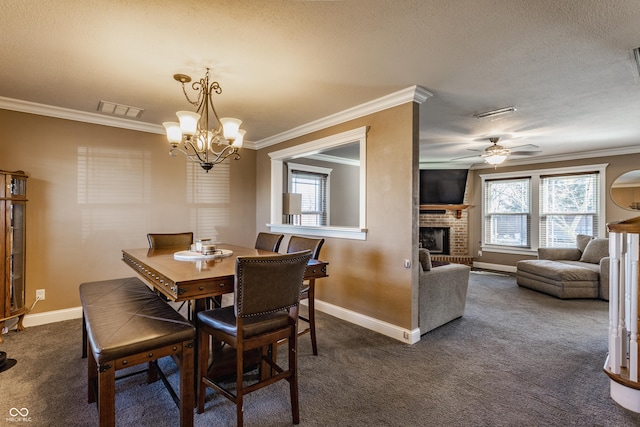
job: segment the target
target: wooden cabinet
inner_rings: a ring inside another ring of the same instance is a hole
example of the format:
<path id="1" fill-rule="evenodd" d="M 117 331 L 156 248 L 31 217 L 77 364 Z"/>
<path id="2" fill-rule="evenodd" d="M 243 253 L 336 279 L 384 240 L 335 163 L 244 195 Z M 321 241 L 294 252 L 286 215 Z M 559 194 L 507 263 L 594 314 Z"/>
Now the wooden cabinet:
<path id="1" fill-rule="evenodd" d="M 23 319 L 28 310 L 25 304 L 25 269 L 26 227 L 26 190 L 27 176 L 23 171 L 9 172 L 0 170 L 0 276 L 3 280 L 0 289 L 1 304 L 0 309 L 0 331 L 5 325 L 7 319 L 18 318 L 17 330 L 22 330 Z M 0 343 L 3 342 L 2 334 L 0 334 Z"/>

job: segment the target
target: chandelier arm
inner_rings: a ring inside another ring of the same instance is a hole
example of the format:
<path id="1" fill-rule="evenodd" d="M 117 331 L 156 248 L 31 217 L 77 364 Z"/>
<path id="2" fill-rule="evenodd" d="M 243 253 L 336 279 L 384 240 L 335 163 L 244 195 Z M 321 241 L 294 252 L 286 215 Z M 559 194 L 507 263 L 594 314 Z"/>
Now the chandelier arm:
<path id="1" fill-rule="evenodd" d="M 229 145 L 223 148 L 220 152 L 216 152 L 212 150 L 211 151 L 216 157 L 210 163 L 217 164 L 223 161 L 230 156 L 235 154 L 237 161 L 240 157 L 238 151 L 238 149 Z"/>
<path id="2" fill-rule="evenodd" d="M 217 124 L 217 134 L 221 134 L 223 127 L 219 117 L 216 112 L 214 103 L 213 102 L 213 93 L 220 94 L 222 91 L 218 83 L 219 82 L 212 82 L 210 88 L 207 95 L 209 103 Z"/>

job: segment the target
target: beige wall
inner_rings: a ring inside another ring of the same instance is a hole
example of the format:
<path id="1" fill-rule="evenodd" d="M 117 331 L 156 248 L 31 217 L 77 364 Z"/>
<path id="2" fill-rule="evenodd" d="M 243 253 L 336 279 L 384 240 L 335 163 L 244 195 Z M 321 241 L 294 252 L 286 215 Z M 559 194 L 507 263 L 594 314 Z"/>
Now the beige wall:
<path id="1" fill-rule="evenodd" d="M 601 189 L 606 199 L 606 211 L 605 222 L 610 223 L 637 217 L 637 212 L 621 208 L 612 201 L 609 190 L 614 180 L 623 173 L 640 168 L 640 154 L 627 154 L 629 155 L 613 156 L 558 162 L 541 163 L 524 166 L 501 166 L 496 169 L 482 169 L 471 171 L 469 185 L 471 189 L 471 206 L 469 210 L 469 246 L 471 250 L 471 254 L 475 256 L 480 248 L 481 234 L 481 198 L 482 194 L 480 174 L 502 173 L 507 172 L 589 165 L 594 164 L 608 164 L 606 171 L 606 183 L 605 188 Z M 514 266 L 518 260 L 529 258 L 525 256 L 489 252 L 485 251 L 482 257 L 476 257 L 475 261 L 492 264 Z"/>
<path id="2" fill-rule="evenodd" d="M 229 166 L 216 167 L 207 175 L 198 166 L 190 173 L 184 156 L 173 158 L 168 155 L 168 145 L 164 136 L 9 111 L 0 110 L 0 126 L 2 133 L 0 144 L 0 170 L 23 170 L 29 174 L 27 189 L 27 305 L 34 303 L 36 289 L 46 289 L 46 300 L 38 302 L 33 313 L 65 309 L 79 306 L 78 285 L 83 282 L 133 275 L 133 271 L 120 260 L 122 248 L 147 247 L 146 233 L 151 232 L 195 231 L 197 237 L 211 237 L 219 241 L 252 246 L 255 241 L 256 184 L 255 151 L 243 149 L 241 160 L 231 162 Z"/>
<path id="3" fill-rule="evenodd" d="M 334 238 L 327 238 L 321 256 L 330 262 L 328 270 L 330 277 L 318 282 L 316 297 L 324 302 L 404 328 L 417 328 L 417 314 L 414 303 L 417 292 L 417 269 L 404 269 L 403 260 L 410 259 L 417 263 L 417 172 L 418 168 L 417 151 L 417 128 L 418 104 L 408 103 L 403 105 L 377 113 L 259 150 L 257 157 L 257 229 L 267 230 L 266 224 L 270 221 L 270 161 L 268 153 L 363 126 L 368 126 L 367 141 L 367 239 L 363 241 Z"/>

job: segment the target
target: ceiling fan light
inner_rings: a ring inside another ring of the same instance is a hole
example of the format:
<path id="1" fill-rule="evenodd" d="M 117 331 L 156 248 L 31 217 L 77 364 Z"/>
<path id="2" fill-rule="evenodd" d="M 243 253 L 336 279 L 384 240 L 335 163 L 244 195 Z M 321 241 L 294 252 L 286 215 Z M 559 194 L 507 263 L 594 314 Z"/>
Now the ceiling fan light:
<path id="1" fill-rule="evenodd" d="M 492 165 L 496 165 L 500 164 L 506 160 L 507 156 L 508 155 L 502 154 L 495 154 L 485 157 L 486 164 L 487 163 L 488 163 Z"/>

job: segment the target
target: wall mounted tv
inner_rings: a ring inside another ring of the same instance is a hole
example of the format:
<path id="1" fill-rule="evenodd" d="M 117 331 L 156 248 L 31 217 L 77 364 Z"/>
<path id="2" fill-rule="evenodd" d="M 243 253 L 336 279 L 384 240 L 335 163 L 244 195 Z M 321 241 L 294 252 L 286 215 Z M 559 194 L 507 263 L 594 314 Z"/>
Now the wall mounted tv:
<path id="1" fill-rule="evenodd" d="M 460 169 L 430 170 L 422 169 L 420 172 L 420 205 L 430 205 L 451 204 L 458 205 L 463 204 L 467 178 L 468 173 L 468 169 Z"/>

